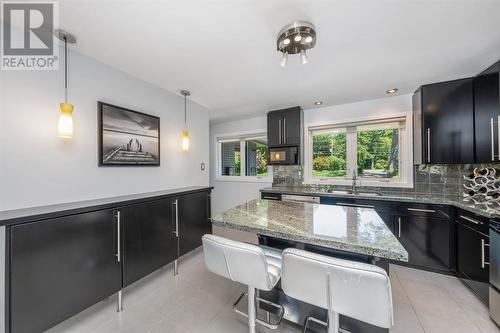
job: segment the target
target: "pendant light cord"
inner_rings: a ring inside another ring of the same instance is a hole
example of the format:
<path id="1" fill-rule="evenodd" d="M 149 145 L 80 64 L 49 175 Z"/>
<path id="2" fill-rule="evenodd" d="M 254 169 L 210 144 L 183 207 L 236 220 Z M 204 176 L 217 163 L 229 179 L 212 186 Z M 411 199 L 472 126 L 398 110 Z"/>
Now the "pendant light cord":
<path id="1" fill-rule="evenodd" d="M 185 115 L 185 131 L 187 128 L 187 110 L 186 106 L 187 102 L 187 97 L 185 93 L 184 95 L 184 99 L 185 99 L 184 103 Z"/>
<path id="2" fill-rule="evenodd" d="M 68 81 L 68 66 L 67 47 L 67 37 L 64 37 L 64 43 L 65 51 L 64 49 L 65 65 L 65 70 L 64 74 L 65 88 L 64 99 L 65 103 L 67 103 L 67 99 Z"/>

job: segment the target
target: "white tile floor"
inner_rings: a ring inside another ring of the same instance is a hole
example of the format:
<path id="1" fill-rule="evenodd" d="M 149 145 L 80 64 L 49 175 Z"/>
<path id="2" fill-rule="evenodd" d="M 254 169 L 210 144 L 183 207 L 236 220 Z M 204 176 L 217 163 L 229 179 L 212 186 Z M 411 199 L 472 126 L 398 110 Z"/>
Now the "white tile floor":
<path id="1" fill-rule="evenodd" d="M 209 273 L 204 267 L 202 254 L 199 249 L 181 259 L 180 275 L 174 278 L 170 265 L 146 278 L 124 291 L 124 312 L 116 313 L 116 296 L 94 306 L 55 327 L 47 332 L 110 333 L 119 332 L 130 333 L 151 332 L 160 333 L 191 332 L 228 333 L 247 332 L 246 322 L 232 311 L 232 304 L 244 288 L 237 284 Z M 391 333 L 481 333 L 500 332 L 499 328 L 489 319 L 487 308 L 458 280 L 452 277 L 396 266 L 391 266 L 390 274 L 392 283 L 395 312 L 395 326 L 391 329 Z M 301 332 L 296 328 L 284 325 L 274 332 Z M 263 328 L 259 328 L 259 332 L 269 332 Z"/>

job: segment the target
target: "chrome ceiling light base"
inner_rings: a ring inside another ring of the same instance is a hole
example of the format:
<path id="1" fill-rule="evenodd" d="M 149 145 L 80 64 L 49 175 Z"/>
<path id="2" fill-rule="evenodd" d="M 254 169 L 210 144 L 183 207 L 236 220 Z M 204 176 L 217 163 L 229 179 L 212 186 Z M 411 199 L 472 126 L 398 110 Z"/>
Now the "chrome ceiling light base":
<path id="1" fill-rule="evenodd" d="M 75 36 L 70 33 L 60 29 L 56 29 L 55 31 L 54 29 L 54 36 L 60 40 L 67 43 L 72 44 L 76 43 L 76 39 Z"/>
<path id="2" fill-rule="evenodd" d="M 300 54 L 301 63 L 305 65 L 308 61 L 306 53 L 306 50 L 313 48 L 316 43 L 316 33 L 314 25 L 312 23 L 304 21 L 296 21 L 284 27 L 278 35 L 277 42 L 277 50 L 283 53 L 282 60 L 280 64 L 283 68 L 286 66 L 289 54 Z"/>

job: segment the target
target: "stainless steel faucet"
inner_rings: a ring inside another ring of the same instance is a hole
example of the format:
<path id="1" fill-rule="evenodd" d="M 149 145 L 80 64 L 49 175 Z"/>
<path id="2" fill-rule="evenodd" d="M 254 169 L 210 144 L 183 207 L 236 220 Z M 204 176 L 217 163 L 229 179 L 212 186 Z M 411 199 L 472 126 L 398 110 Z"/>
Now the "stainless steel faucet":
<path id="1" fill-rule="evenodd" d="M 357 192 L 357 167 L 355 167 L 353 171 L 352 180 L 352 190 L 353 194 L 356 194 Z"/>

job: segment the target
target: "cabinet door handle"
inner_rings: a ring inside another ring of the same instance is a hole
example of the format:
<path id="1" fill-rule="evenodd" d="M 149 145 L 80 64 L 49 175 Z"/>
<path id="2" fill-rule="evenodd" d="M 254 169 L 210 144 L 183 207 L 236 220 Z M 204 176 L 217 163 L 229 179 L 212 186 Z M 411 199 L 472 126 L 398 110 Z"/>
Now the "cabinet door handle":
<path id="1" fill-rule="evenodd" d="M 494 119 L 493 116 L 490 120 L 490 129 L 491 147 L 491 160 L 493 161 L 495 160 L 494 151 Z"/>
<path id="2" fill-rule="evenodd" d="M 427 162 L 430 163 L 431 161 L 431 129 L 429 128 L 427 128 Z"/>
<path id="3" fill-rule="evenodd" d="M 276 197 L 266 196 L 262 196 L 262 199 L 273 200 L 278 200 L 278 198 Z"/>
<path id="4" fill-rule="evenodd" d="M 279 129 L 278 127 L 279 137 L 279 144 L 282 144 L 282 121 L 280 118 L 278 122 L 279 124 Z"/>
<path id="5" fill-rule="evenodd" d="M 483 225 L 483 222 L 475 220 L 466 216 L 460 215 L 459 217 L 465 220 L 475 224 L 478 225 Z"/>
<path id="6" fill-rule="evenodd" d="M 481 239 L 481 268 L 485 269 L 485 265 L 489 265 L 489 262 L 486 262 L 485 259 L 485 247 L 488 246 L 489 246 L 489 244 L 485 244 L 485 240 L 483 239 Z"/>
<path id="7" fill-rule="evenodd" d="M 436 211 L 431 209 L 425 209 L 411 208 L 407 208 L 408 211 L 420 212 L 435 213 L 436 213 Z"/>
<path id="8" fill-rule="evenodd" d="M 497 119 L 497 130 L 498 132 L 497 133 L 498 139 L 497 143 L 498 141 L 498 159 L 500 159 L 500 116 L 498 116 Z"/>
<path id="9" fill-rule="evenodd" d="M 401 238 L 401 217 L 398 217 L 398 238 Z"/>
<path id="10" fill-rule="evenodd" d="M 286 132 L 287 134 L 286 127 L 286 118 L 283 118 L 283 143 L 287 144 L 286 143 Z"/>
<path id="11" fill-rule="evenodd" d="M 117 262 L 121 262 L 121 213 L 118 209 L 118 211 L 116 211 L 116 225 L 117 235 L 116 240 L 117 242 L 116 253 L 115 255 L 117 259 Z"/>
<path id="12" fill-rule="evenodd" d="M 372 205 L 355 204 L 346 203 L 337 203 L 338 206 L 354 207 L 365 208 L 374 208 L 374 206 Z"/>
<path id="13" fill-rule="evenodd" d="M 175 227 L 174 234 L 178 239 L 179 235 L 178 210 L 178 199 L 175 199 L 173 203 L 175 206 Z"/>

